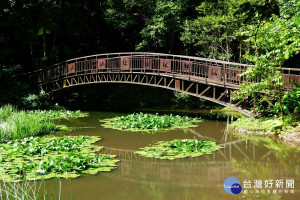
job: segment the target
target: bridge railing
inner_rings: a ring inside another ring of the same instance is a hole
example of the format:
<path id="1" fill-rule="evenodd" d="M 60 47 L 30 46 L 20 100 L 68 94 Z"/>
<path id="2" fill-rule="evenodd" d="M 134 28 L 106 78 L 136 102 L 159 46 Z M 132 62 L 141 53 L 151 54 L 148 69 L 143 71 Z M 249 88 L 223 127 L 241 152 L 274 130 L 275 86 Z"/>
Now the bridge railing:
<path id="1" fill-rule="evenodd" d="M 70 77 L 86 74 L 111 73 L 125 72 L 132 73 L 138 72 L 141 73 L 156 73 L 166 75 L 170 75 L 202 81 L 206 81 L 214 82 L 216 84 L 227 86 L 239 86 L 242 82 L 246 81 L 248 82 L 259 81 L 259 77 L 253 80 L 245 80 L 245 78 L 240 76 L 250 65 L 204 58 L 188 56 L 155 53 L 135 52 L 133 53 L 120 53 L 100 54 L 76 58 L 72 59 L 56 64 L 52 67 L 47 68 L 37 71 L 38 81 L 40 84 L 44 84 Z M 282 68 L 283 78 L 285 82 L 285 88 L 294 88 L 294 82 L 300 83 L 300 69 L 288 68 Z"/>

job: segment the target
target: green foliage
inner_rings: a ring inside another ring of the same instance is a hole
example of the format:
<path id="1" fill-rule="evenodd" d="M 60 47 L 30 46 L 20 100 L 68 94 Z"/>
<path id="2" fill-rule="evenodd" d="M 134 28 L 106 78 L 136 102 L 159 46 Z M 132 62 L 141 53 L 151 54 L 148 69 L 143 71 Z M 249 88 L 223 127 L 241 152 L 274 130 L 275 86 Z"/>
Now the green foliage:
<path id="1" fill-rule="evenodd" d="M 141 150 L 136 152 L 136 153 L 146 157 L 173 160 L 177 158 L 195 157 L 200 156 L 207 154 L 213 154 L 211 153 L 218 150 L 223 147 L 218 146 L 215 142 L 203 140 L 189 139 L 184 139 L 184 140 L 162 141 L 158 142 L 152 146 L 150 147 L 140 148 Z"/>
<path id="2" fill-rule="evenodd" d="M 298 124 L 299 124 L 295 118 L 295 117 L 291 115 L 287 115 L 284 119 L 278 119 L 275 117 L 270 117 L 257 119 L 241 118 L 240 118 L 233 122 L 230 126 L 234 131 L 247 133 L 250 134 L 258 134 L 256 135 L 265 134 L 280 134 L 286 132 L 291 132 L 290 129 L 294 129 L 291 131 L 297 132 L 299 128 L 297 128 Z"/>
<path id="3" fill-rule="evenodd" d="M 41 109 L 50 110 L 64 110 L 65 108 L 57 103 L 53 103 L 55 102 L 49 95 L 45 94 L 45 92 L 41 90 L 42 91 L 35 91 L 34 93 L 30 93 L 25 95 L 21 98 L 17 104 L 19 108 L 30 110 L 37 110 Z"/>
<path id="4" fill-rule="evenodd" d="M 80 117 L 84 117 L 88 115 L 87 113 L 82 113 L 81 111 L 77 110 L 78 111 L 60 110 L 30 110 L 25 112 L 29 114 L 37 117 L 44 118 L 52 119 L 65 118 L 71 118 L 75 119 Z"/>
<path id="5" fill-rule="evenodd" d="M 15 104 L 22 97 L 27 86 L 17 79 L 12 77 L 11 71 L 17 72 L 21 65 L 23 70 L 30 71 L 56 63 L 67 58 L 76 57 L 93 53 L 142 50 L 160 52 L 168 52 L 195 55 L 232 61 L 245 62 L 256 65 L 243 74 L 244 78 L 249 81 L 244 84 L 241 91 L 235 95 L 237 99 L 243 99 L 247 95 L 253 97 L 257 95 L 257 91 L 263 91 L 270 102 L 278 101 L 280 110 L 284 110 L 280 104 L 282 96 L 281 88 L 283 84 L 278 68 L 289 64 L 293 67 L 297 67 L 299 54 L 299 24 L 299 2 L 295 0 L 210 0 L 202 1 L 190 0 L 186 1 L 178 0 L 139 0 L 71 1 L 45 1 L 1 1 L 0 18 L 1 43 L 0 56 L 0 69 L 1 89 L 0 106 L 9 103 Z M 27 108 L 35 108 L 44 109 L 42 103 L 43 98 L 36 94 L 23 98 Z M 269 114 L 273 107 L 268 107 L 257 98 L 257 112 Z M 253 78 L 263 80 L 258 83 L 249 83 Z M 77 102 L 70 102 L 74 105 L 81 103 Z"/>
<path id="6" fill-rule="evenodd" d="M 127 29 L 138 25 L 137 23 L 142 21 L 149 16 L 149 12 L 153 9 L 153 5 L 155 4 L 155 1 L 151 0 L 140 0 L 136 1 L 120 0 L 107 0 L 107 8 L 105 11 L 105 17 L 108 23 L 115 24 L 117 24 L 116 28 L 120 30 L 125 29 Z"/>
<path id="7" fill-rule="evenodd" d="M 266 133 L 274 133 L 282 129 L 284 125 L 284 121 L 280 119 L 267 118 L 255 119 L 244 118 L 239 118 L 229 126 L 236 130 L 254 131 Z"/>
<path id="8" fill-rule="evenodd" d="M 191 100 L 191 96 L 185 93 L 180 92 L 176 92 L 175 90 L 174 95 L 175 97 L 173 101 L 177 104 L 180 105 L 186 104 L 187 103 Z"/>
<path id="9" fill-rule="evenodd" d="M 198 118 L 193 118 L 185 116 L 178 116 L 180 115 L 173 116 L 172 114 L 159 116 L 158 114 L 155 115 L 151 114 L 137 113 L 133 113 L 133 114 L 126 116 L 117 117 L 110 119 L 101 120 L 101 122 L 104 122 L 103 126 L 107 128 L 111 128 L 120 130 L 141 131 L 152 131 L 167 130 L 179 128 L 194 127 L 198 125 L 193 125 L 194 122 L 198 122 L 202 121 Z"/>
<path id="10" fill-rule="evenodd" d="M 163 49 L 168 47 L 168 51 L 171 52 L 174 45 L 175 40 L 174 35 L 179 33 L 182 29 L 182 23 L 183 19 L 182 17 L 182 13 L 184 9 L 182 6 L 182 1 L 176 0 L 178 1 L 173 1 L 158 0 L 156 3 L 155 8 L 152 15 L 145 25 L 140 34 L 143 40 L 137 45 L 136 50 L 149 49 L 156 49 L 154 50 Z"/>
<path id="11" fill-rule="evenodd" d="M 189 7 L 189 3 L 178 0 L 167 1 L 165 0 L 139 0 L 135 1 L 121 0 L 108 0 L 107 3 L 108 8 L 105 11 L 105 18 L 114 28 L 118 30 L 125 40 L 129 42 L 131 46 L 135 46 L 135 50 L 152 51 L 161 51 L 165 52 L 180 51 L 179 49 L 174 49 L 180 45 L 179 34 L 182 29 L 183 22 L 186 17 L 186 12 Z M 128 38 L 134 38 L 134 41 L 133 41 Z"/>
<path id="12" fill-rule="evenodd" d="M 1 3 L 0 16 L 0 29 L 4 39 L 4 44 L 0 51 L 0 60 L 4 60 L 6 63 L 9 59 L 13 63 L 20 63 L 30 65 L 34 67 L 43 67 L 47 64 L 57 62 L 58 55 L 70 55 L 72 47 L 77 46 L 73 42 L 77 36 L 78 42 L 82 36 L 78 36 L 79 33 L 90 34 L 87 23 L 85 23 L 87 16 L 91 12 L 85 12 L 84 6 L 85 2 L 79 1 L 75 1 L 69 2 L 64 0 L 60 1 L 38 0 L 40 1 L 8 1 Z"/>
<path id="13" fill-rule="evenodd" d="M 242 34 L 248 38 L 246 41 L 251 48 L 245 55 L 245 58 L 251 62 L 255 63 L 255 67 L 249 67 L 247 71 L 241 75 L 250 81 L 257 79 L 260 81 L 256 82 L 244 82 L 242 85 L 242 89 L 235 94 L 236 98 L 240 99 L 247 95 L 254 97 L 256 96 L 258 91 L 263 92 L 265 97 L 270 101 L 277 101 L 280 107 L 281 113 L 283 117 L 283 111 L 281 103 L 283 82 L 281 75 L 280 69 L 286 61 L 299 52 L 300 48 L 299 16 L 300 10 L 295 1 L 278 1 L 279 5 L 279 14 L 272 14 L 268 19 L 260 20 L 259 25 L 255 24 L 251 24 L 244 28 L 244 32 Z M 262 16 L 258 9 L 253 20 L 258 20 L 258 16 Z M 258 103 L 262 103 L 259 100 Z"/>
<path id="14" fill-rule="evenodd" d="M 300 120 L 300 87 L 297 87 L 297 88 L 287 93 L 283 96 L 281 101 L 283 108 L 284 113 L 288 115 L 292 115 L 294 117 L 293 121 L 295 121 Z M 280 112 L 280 106 L 278 102 L 276 102 L 275 106 L 273 110 L 273 111 L 275 114 L 279 114 Z"/>
<path id="15" fill-rule="evenodd" d="M 243 53 L 244 46 L 242 41 L 243 37 L 237 34 L 242 25 L 243 27 L 242 14 L 237 14 L 240 5 L 249 0 L 225 0 L 220 1 L 203 1 L 196 9 L 198 13 L 197 18 L 195 19 L 186 20 L 184 24 L 184 31 L 182 32 L 181 39 L 185 43 L 185 48 L 194 49 L 196 50 L 196 54 L 203 57 L 225 60 L 232 60 L 241 61 L 241 56 Z"/>
<path id="16" fill-rule="evenodd" d="M 7 105 L 0 108 L 0 141 L 4 140 L 19 139 L 27 137 L 43 135 L 53 133 L 62 129 L 54 123 L 53 119 L 63 118 L 74 118 L 83 117 L 88 114 L 77 111 L 68 111 L 48 110 L 20 111 L 11 105 Z"/>
<path id="17" fill-rule="evenodd" d="M 29 86 L 17 77 L 12 76 L 20 72 L 21 66 L 19 65 L 11 65 L 13 66 L 7 65 L 1 65 L 1 61 L 0 63 L 0 81 L 1 79 L 0 89 L 1 93 L 0 98 L 0 106 L 7 104 L 7 103 L 16 104 L 22 96 L 26 94 Z M 1 56 L 1 51 L 0 53 L 0 58 Z"/>
<path id="18" fill-rule="evenodd" d="M 51 103 L 49 102 L 47 97 L 43 91 L 41 91 L 37 94 L 29 94 L 26 96 L 21 98 L 21 106 L 26 109 L 40 109 L 49 108 L 51 105 Z"/>
<path id="19" fill-rule="evenodd" d="M 58 130 L 55 124 L 49 119 L 38 116 L 37 115 L 29 114 L 24 111 L 20 111 L 16 110 L 13 106 L 9 105 L 0 108 L 0 141 L 4 140 L 19 139 L 27 137 L 43 135 L 47 134 L 52 133 Z"/>
<path id="20" fill-rule="evenodd" d="M 73 136 L 69 137 L 65 136 L 66 137 L 35 137 L 25 138 L 21 140 L 16 140 L 0 144 L 0 171 L 1 175 L 0 179 L 6 182 L 29 180 L 47 179 L 56 177 L 73 178 L 80 176 L 82 174 L 96 174 L 101 171 L 110 171 L 116 167 L 117 160 L 112 159 L 116 156 L 101 154 L 97 155 L 95 152 L 100 150 L 103 148 L 101 147 L 94 148 L 91 144 L 100 140 L 100 138 L 96 136 Z"/>

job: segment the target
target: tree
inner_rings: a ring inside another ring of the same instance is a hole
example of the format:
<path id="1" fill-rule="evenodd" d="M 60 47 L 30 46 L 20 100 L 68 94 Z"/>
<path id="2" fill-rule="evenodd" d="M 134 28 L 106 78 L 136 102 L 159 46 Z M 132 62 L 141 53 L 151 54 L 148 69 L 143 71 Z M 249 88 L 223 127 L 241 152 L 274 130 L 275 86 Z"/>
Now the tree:
<path id="1" fill-rule="evenodd" d="M 299 17 L 300 11 L 299 6 L 300 4 L 295 1 L 291 1 L 287 2 L 281 0 L 276 2 L 280 9 L 268 18 L 263 17 L 263 14 L 258 11 L 253 20 L 257 21 L 260 20 L 259 23 L 253 23 L 253 25 L 248 25 L 245 32 L 242 34 L 248 37 L 246 41 L 251 47 L 253 51 L 248 51 L 245 56 L 249 61 L 255 63 L 255 67 L 250 67 L 242 76 L 249 80 L 253 80 L 259 77 L 259 81 L 255 82 L 244 82 L 240 91 L 236 92 L 236 98 L 242 98 L 246 95 L 254 97 L 260 92 L 270 101 L 277 101 L 280 108 L 282 119 L 284 115 L 284 112 L 282 104 L 283 88 L 283 82 L 280 69 L 288 59 L 297 54 L 299 54 L 300 46 L 300 30 L 299 32 L 300 25 Z M 265 2 L 266 6 L 269 2 L 266 0 Z"/>
<path id="2" fill-rule="evenodd" d="M 199 56 L 231 61 L 237 61 L 241 62 L 245 46 L 243 42 L 244 37 L 238 34 L 237 34 L 242 26 L 244 26 L 243 19 L 243 14 L 236 13 L 238 12 L 240 5 L 250 0 L 220 0 L 222 1 L 209 0 L 201 3 L 196 9 L 198 12 L 198 16 L 196 19 L 186 20 L 184 24 L 184 31 L 182 32 L 181 39 L 184 43 L 186 48 L 194 49 Z"/>
<path id="3" fill-rule="evenodd" d="M 176 35 L 178 35 L 182 29 L 182 24 L 183 20 L 182 15 L 184 8 L 181 1 L 173 1 L 157 0 L 154 11 L 150 19 L 146 22 L 145 26 L 140 33 L 141 35 L 142 41 L 137 45 L 136 49 L 139 50 L 144 49 L 149 50 L 159 51 L 157 50 L 162 50 L 169 53 L 173 52 L 174 44 L 176 40 Z"/>
<path id="4" fill-rule="evenodd" d="M 126 51 L 134 50 L 137 42 L 140 38 L 140 32 L 143 28 L 151 16 L 155 7 L 155 0 L 139 0 L 135 1 L 129 0 L 107 0 L 107 7 L 105 11 L 105 19 L 114 29 L 114 30 L 118 32 L 119 37 L 121 37 L 124 42 L 119 45 L 127 46 Z"/>

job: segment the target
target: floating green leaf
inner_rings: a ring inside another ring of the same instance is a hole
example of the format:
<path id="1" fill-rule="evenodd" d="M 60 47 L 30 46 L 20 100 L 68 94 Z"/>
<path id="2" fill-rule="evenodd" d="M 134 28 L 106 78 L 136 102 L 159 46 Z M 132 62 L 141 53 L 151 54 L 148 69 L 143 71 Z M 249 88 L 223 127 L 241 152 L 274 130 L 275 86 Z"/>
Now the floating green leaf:
<path id="1" fill-rule="evenodd" d="M 213 154 L 211 153 L 218 150 L 223 147 L 218 146 L 215 142 L 203 140 L 189 139 L 184 139 L 184 140 L 162 141 L 157 142 L 157 143 L 152 146 L 143 148 L 139 148 L 142 150 L 134 152 L 136 153 L 143 156 L 148 157 L 173 160 L 177 158 L 195 157 L 204 155 L 205 154 Z"/>
<path id="2" fill-rule="evenodd" d="M 101 171 L 109 171 L 115 168 L 118 160 L 112 159 L 116 156 L 101 154 L 98 155 L 95 153 L 104 147 L 95 147 L 91 144 L 100 140 L 100 137 L 94 136 L 65 136 L 63 137 L 37 137 L 25 138 L 21 140 L 8 141 L 0 144 L 0 179 L 7 182 L 12 181 L 20 181 L 25 179 L 29 180 L 46 179 L 55 177 L 74 178 L 79 176 L 82 174 L 95 174 Z"/>
<path id="3" fill-rule="evenodd" d="M 142 131 L 152 131 L 167 130 L 179 128 L 196 127 L 197 125 L 192 124 L 195 122 L 200 122 L 202 121 L 198 118 L 193 118 L 185 116 L 173 115 L 172 114 L 168 115 L 163 115 L 161 116 L 157 114 L 156 115 L 150 114 L 138 113 L 134 113 L 127 116 L 115 117 L 116 118 L 102 120 L 99 122 L 104 122 L 103 126 L 109 128 L 117 129 L 119 130 Z"/>

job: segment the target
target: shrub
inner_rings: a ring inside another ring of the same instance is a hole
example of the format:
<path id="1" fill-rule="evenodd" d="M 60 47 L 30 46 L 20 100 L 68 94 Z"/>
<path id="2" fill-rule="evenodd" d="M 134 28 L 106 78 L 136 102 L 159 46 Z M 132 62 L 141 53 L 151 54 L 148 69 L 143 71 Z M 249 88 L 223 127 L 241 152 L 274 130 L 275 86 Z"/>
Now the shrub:
<path id="1" fill-rule="evenodd" d="M 298 87 L 290 92 L 289 92 L 284 95 L 281 102 L 282 102 L 283 110 L 285 114 L 290 114 L 294 116 L 295 120 L 299 120 L 300 118 L 300 87 Z M 278 102 L 277 101 L 273 110 L 273 113 L 278 114 L 280 113 L 280 106 Z"/>

